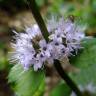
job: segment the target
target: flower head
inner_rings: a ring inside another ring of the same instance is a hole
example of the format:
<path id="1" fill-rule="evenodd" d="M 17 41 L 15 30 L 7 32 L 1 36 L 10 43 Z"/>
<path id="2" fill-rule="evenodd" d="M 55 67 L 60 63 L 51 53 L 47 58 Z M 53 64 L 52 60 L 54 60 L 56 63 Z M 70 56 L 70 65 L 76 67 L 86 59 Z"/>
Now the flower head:
<path id="1" fill-rule="evenodd" d="M 36 24 L 31 27 L 26 28 L 25 33 L 19 33 L 15 32 L 15 43 L 11 43 L 12 47 L 15 50 L 12 52 L 12 56 L 11 61 L 14 62 L 22 64 L 25 70 L 28 70 L 30 66 L 33 66 L 34 70 L 37 70 L 42 67 L 45 63 L 45 62 L 49 63 L 53 63 L 54 59 L 56 59 L 60 60 L 62 57 L 67 56 L 67 57 L 71 55 L 73 51 L 76 51 L 81 48 L 80 45 L 81 40 L 84 38 L 84 34 L 80 28 L 74 23 L 70 20 L 69 19 L 65 20 L 62 18 L 61 18 L 57 20 L 54 18 L 51 19 L 53 20 L 49 20 L 47 24 L 47 28 L 49 32 L 49 40 L 50 41 L 46 42 L 42 35 L 42 33 L 39 28 Z"/>

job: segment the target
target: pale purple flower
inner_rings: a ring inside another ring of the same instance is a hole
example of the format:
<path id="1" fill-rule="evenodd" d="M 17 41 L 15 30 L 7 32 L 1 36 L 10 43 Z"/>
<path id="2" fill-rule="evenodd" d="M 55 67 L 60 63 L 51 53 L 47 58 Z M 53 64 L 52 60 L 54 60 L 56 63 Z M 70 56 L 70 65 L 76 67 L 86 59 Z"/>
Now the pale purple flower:
<path id="1" fill-rule="evenodd" d="M 83 31 L 85 30 L 83 30 L 73 22 L 69 19 L 65 20 L 62 18 L 60 18 L 60 20 L 59 18 L 57 22 L 55 21 L 54 26 L 56 24 L 57 27 L 53 29 L 55 30 L 52 30 L 52 33 L 49 37 L 50 40 L 53 40 L 53 42 L 56 41 L 54 42 L 58 41 L 57 42 L 62 44 L 66 46 L 67 48 L 68 50 L 68 47 L 70 52 L 69 55 L 70 55 L 72 51 L 76 51 L 77 54 L 78 49 L 83 48 L 80 46 L 81 44 L 80 45 L 81 41 L 85 36 Z M 50 24 L 50 23 L 47 25 L 51 27 Z M 53 20 L 56 20 L 54 18 L 52 21 L 53 23 Z"/>
<path id="2" fill-rule="evenodd" d="M 56 59 L 61 60 L 61 58 L 65 56 L 67 57 L 71 55 L 72 53 L 72 51 L 76 51 L 76 52 L 81 48 L 80 43 L 83 38 L 84 38 L 84 34 L 81 29 L 70 20 L 69 19 L 65 20 L 63 18 L 57 19 L 56 20 L 53 16 L 51 21 L 50 19 L 47 24 L 46 23 L 49 33 L 49 40 L 47 43 L 43 37 L 41 32 L 37 24 L 35 24 L 31 27 L 28 27 L 26 28 L 24 33 L 18 33 L 14 31 L 15 35 L 14 37 L 15 39 L 15 43 L 11 43 L 12 47 L 14 50 L 15 51 L 11 52 L 12 56 L 11 57 L 11 61 L 14 62 L 22 64 L 25 70 L 28 70 L 32 65 L 35 71 L 36 71 L 42 67 L 45 63 L 46 61 L 49 65 L 50 62 L 52 64 L 55 58 Z M 37 46 L 39 47 L 36 47 Z"/>
<path id="3" fill-rule="evenodd" d="M 26 31 L 26 32 L 31 39 L 37 36 L 41 36 L 42 35 L 40 30 L 37 24 L 35 24 L 31 27 L 27 27 L 25 31 Z"/>

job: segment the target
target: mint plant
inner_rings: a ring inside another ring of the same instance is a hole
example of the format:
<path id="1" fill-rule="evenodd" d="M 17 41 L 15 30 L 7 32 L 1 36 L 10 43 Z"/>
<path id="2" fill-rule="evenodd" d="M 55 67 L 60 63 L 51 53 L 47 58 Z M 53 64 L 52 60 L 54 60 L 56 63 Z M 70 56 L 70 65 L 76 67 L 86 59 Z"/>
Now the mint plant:
<path id="1" fill-rule="evenodd" d="M 58 73 L 70 88 L 72 91 L 72 93 L 70 93 L 70 96 L 92 96 L 90 95 L 86 95 L 83 91 L 85 90 L 81 90 L 77 84 L 72 80 L 66 71 L 62 68 L 61 64 L 62 60 L 66 57 L 68 59 L 72 56 L 73 56 L 75 51 L 76 55 L 78 54 L 78 50 L 82 49 L 81 43 L 84 38 L 86 38 L 84 32 L 83 33 L 84 30 L 77 25 L 72 18 L 70 18 L 64 19 L 63 17 L 58 19 L 54 17 L 50 20 L 45 24 L 41 16 L 37 6 L 35 0 L 27 0 L 27 2 L 37 23 L 38 24 L 34 24 L 32 27 L 28 27 L 26 28 L 24 33 L 18 33 L 15 31 L 14 30 L 15 36 L 14 35 L 15 43 L 13 42 L 11 43 L 12 47 L 14 50 L 15 51 L 11 52 L 11 58 L 10 60 L 13 64 L 13 62 L 17 63 L 11 70 L 11 71 L 9 74 L 9 82 L 15 82 L 15 84 L 13 84 L 13 89 L 17 91 L 16 92 L 17 96 L 40 96 L 43 94 L 44 90 L 44 86 L 45 86 L 44 82 L 45 78 L 44 71 L 44 67 L 46 64 L 53 64 Z M 90 89 L 89 87 L 88 91 Z"/>

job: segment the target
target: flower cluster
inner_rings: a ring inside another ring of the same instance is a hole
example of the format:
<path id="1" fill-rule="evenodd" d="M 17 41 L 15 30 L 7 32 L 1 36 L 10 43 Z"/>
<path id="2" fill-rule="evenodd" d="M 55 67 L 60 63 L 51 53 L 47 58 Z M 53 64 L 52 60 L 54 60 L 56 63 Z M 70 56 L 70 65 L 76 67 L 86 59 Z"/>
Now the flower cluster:
<path id="1" fill-rule="evenodd" d="M 12 48 L 15 50 L 12 53 L 11 61 L 14 62 L 19 63 L 23 65 L 25 70 L 28 70 L 30 66 L 34 66 L 33 67 L 35 71 L 42 67 L 45 63 L 53 63 L 54 59 L 58 59 L 59 60 L 65 57 L 66 55 L 67 57 L 71 55 L 73 51 L 77 52 L 81 47 L 80 45 L 80 41 L 84 38 L 84 34 L 79 26 L 78 26 L 73 22 L 69 19 L 65 20 L 62 18 L 61 18 L 57 20 L 54 18 L 51 19 L 53 20 L 49 20 L 47 24 L 47 28 L 49 33 L 48 39 L 49 37 L 49 41 L 46 42 L 46 41 L 42 35 L 42 34 L 39 28 L 36 24 L 31 27 L 26 28 L 25 33 L 19 33 L 15 32 L 15 43 L 12 43 Z"/>

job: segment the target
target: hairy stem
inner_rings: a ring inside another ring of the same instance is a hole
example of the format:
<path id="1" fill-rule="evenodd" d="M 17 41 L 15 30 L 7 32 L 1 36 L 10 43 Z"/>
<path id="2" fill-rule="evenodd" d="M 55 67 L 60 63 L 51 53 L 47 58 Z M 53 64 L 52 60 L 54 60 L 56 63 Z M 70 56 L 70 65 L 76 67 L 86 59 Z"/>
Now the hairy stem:
<path id="1" fill-rule="evenodd" d="M 81 92 L 77 86 L 67 74 L 63 69 L 59 61 L 60 60 L 54 60 L 54 65 L 57 71 L 62 78 L 63 80 L 64 78 L 64 80 L 70 88 L 74 91 L 77 96 L 83 96 L 82 92 Z"/>
<path id="2" fill-rule="evenodd" d="M 38 9 L 38 7 L 35 1 L 36 0 L 27 0 L 28 5 L 30 8 L 35 19 L 42 33 L 42 34 L 46 41 L 48 41 L 48 37 L 49 35 L 48 31 L 44 22 Z"/>

